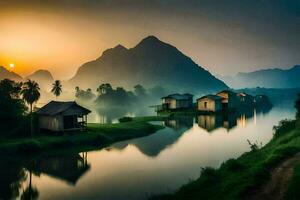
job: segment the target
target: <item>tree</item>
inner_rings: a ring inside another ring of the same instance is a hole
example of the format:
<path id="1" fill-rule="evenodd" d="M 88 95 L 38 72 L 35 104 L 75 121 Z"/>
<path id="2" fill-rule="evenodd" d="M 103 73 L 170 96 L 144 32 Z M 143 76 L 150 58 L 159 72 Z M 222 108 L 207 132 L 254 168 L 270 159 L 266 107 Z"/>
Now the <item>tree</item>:
<path id="1" fill-rule="evenodd" d="M 138 84 L 139 85 L 134 86 L 134 91 L 136 95 L 140 97 L 144 97 L 146 94 L 146 90 L 142 85 Z"/>
<path id="2" fill-rule="evenodd" d="M 104 83 L 106 84 L 101 84 L 97 89 L 97 91 L 100 95 L 109 93 L 110 92 L 113 90 L 111 85 L 108 83 Z"/>
<path id="3" fill-rule="evenodd" d="M 52 85 L 52 90 L 51 91 L 56 97 L 57 99 L 58 95 L 59 97 L 62 91 L 62 86 L 60 80 L 55 80 L 55 81 Z"/>
<path id="4" fill-rule="evenodd" d="M 39 100 L 40 96 L 40 89 L 38 83 L 29 79 L 28 81 L 24 83 L 22 87 L 21 94 L 26 103 L 30 105 L 30 112 L 31 130 L 31 138 L 33 135 L 33 118 L 32 114 L 33 108 L 33 103 L 37 102 Z"/>
<path id="5" fill-rule="evenodd" d="M 296 118 L 299 119 L 300 119 L 300 92 L 298 95 L 298 98 L 295 103 L 295 107 L 297 111 L 296 112 Z"/>
<path id="6" fill-rule="evenodd" d="M 21 129 L 23 134 L 24 130 L 23 126 L 25 121 L 25 116 L 24 116 L 26 108 L 25 104 L 23 99 L 20 98 L 20 93 L 22 84 L 21 83 L 17 83 L 11 80 L 5 79 L 1 81 L 0 82 L 0 126 L 2 130 L 2 134 L 11 134 L 19 132 L 17 131 Z"/>

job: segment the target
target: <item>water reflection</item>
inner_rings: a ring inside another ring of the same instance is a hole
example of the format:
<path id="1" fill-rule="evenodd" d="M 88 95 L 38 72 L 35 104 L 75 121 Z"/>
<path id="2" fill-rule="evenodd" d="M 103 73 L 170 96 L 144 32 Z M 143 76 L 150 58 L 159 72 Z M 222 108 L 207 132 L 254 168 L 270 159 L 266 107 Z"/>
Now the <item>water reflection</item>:
<path id="1" fill-rule="evenodd" d="M 261 114 L 266 114 L 271 111 L 271 107 L 266 107 L 264 108 L 257 108 L 238 110 L 236 112 L 226 113 L 213 114 L 203 115 L 198 115 L 196 118 L 196 122 L 198 126 L 208 131 L 208 132 L 212 132 L 217 129 L 222 128 L 226 129 L 228 132 L 232 129 L 237 126 L 245 127 L 247 123 L 247 121 L 251 120 L 253 117 L 255 125 L 256 123 L 256 115 Z"/>
<path id="2" fill-rule="evenodd" d="M 85 152 L 78 154 L 68 154 L 64 155 L 52 156 L 41 157 L 33 159 L 27 158 L 15 158 L 2 158 L 0 162 L 0 174 L 1 178 L 0 187 L 0 199 L 15 199 L 19 198 L 23 200 L 31 200 L 38 199 L 39 195 L 39 192 L 32 179 L 33 174 L 38 177 L 42 175 L 46 175 L 56 179 L 62 180 L 68 184 L 75 186 L 78 180 L 90 169 L 90 165 L 87 159 L 88 154 Z"/>
<path id="3" fill-rule="evenodd" d="M 236 157 L 249 150 L 247 139 L 265 144 L 272 138 L 272 126 L 283 118 L 289 118 L 294 116 L 294 110 L 278 108 L 271 110 L 252 110 L 252 112 L 240 112 L 233 115 L 222 116 L 214 115 L 183 116 L 171 117 L 161 123 L 167 127 L 156 133 L 146 137 L 116 143 L 109 148 L 86 153 L 53 155 L 31 159 L 0 158 L 0 199 L 70 199 L 147 199 L 147 194 L 155 194 L 173 191 L 182 185 L 199 176 L 200 168 L 205 166 L 218 167 L 225 160 Z"/>

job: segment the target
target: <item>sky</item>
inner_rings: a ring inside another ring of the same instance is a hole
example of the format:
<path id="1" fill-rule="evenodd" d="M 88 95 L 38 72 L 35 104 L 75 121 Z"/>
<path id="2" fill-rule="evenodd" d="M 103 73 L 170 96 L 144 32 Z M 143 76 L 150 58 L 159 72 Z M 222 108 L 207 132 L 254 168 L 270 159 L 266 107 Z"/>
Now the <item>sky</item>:
<path id="1" fill-rule="evenodd" d="M 0 0 L 0 65 L 9 67 L 10 62 L 14 64 L 13 71 L 25 76 L 39 69 L 48 69 L 56 78 L 66 80 L 71 78 L 79 67 L 84 63 L 98 58 L 105 49 L 121 44 L 129 48 L 133 47 L 141 40 L 149 35 L 154 35 L 161 40 L 173 45 L 200 65 L 214 74 L 226 75 L 274 67 L 289 68 L 296 64 L 300 64 L 300 0 L 144 0 L 25 0 Z"/>

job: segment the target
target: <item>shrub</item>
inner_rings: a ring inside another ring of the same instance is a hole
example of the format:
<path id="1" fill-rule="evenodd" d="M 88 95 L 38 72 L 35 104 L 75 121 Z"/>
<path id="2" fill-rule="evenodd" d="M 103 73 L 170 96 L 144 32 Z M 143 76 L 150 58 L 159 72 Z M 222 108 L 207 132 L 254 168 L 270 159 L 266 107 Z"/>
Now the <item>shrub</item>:
<path id="1" fill-rule="evenodd" d="M 129 122 L 133 121 L 133 118 L 131 117 L 121 117 L 123 118 L 120 118 L 117 120 L 121 123 L 125 122 Z"/>
<path id="2" fill-rule="evenodd" d="M 274 137 L 278 137 L 288 132 L 293 130 L 293 128 L 294 130 L 296 126 L 296 122 L 295 120 L 291 120 L 285 119 L 286 120 L 281 120 L 279 123 L 279 125 L 273 127 L 274 133 Z"/>
<path id="3" fill-rule="evenodd" d="M 235 159 L 230 159 L 228 160 L 224 163 L 221 165 L 221 169 L 222 168 L 229 171 L 237 171 L 243 169 L 244 166 L 241 164 Z"/>
<path id="4" fill-rule="evenodd" d="M 29 141 L 21 143 L 18 147 L 18 151 L 20 151 L 22 153 L 34 153 L 39 152 L 42 148 L 39 142 L 35 141 Z"/>
<path id="5" fill-rule="evenodd" d="M 214 183 L 218 182 L 219 178 L 219 175 L 217 174 L 217 170 L 213 168 L 209 167 L 205 167 L 207 168 L 202 168 L 201 174 L 201 178 L 202 177 L 204 182 L 207 183 Z"/>

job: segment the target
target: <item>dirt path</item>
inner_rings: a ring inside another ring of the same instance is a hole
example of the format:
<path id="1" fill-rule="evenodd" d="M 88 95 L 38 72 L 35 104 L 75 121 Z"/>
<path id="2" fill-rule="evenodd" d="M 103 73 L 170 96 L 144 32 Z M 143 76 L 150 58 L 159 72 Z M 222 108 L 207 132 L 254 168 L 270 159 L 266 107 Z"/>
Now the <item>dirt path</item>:
<path id="1" fill-rule="evenodd" d="M 248 196 L 247 200 L 282 200 L 284 194 L 287 190 L 288 189 L 288 185 L 293 175 L 294 166 L 299 162 L 300 162 L 300 152 L 292 157 L 280 163 L 277 167 L 272 170 L 271 175 L 271 179 L 264 185 L 256 190 L 255 190 L 251 192 L 253 193 Z"/>

